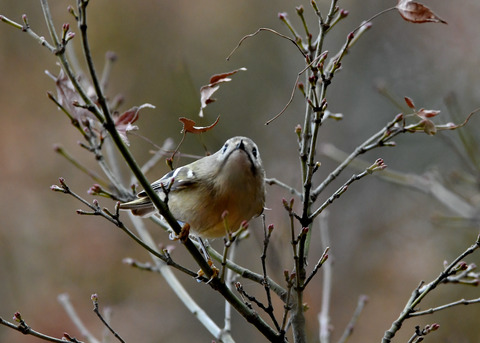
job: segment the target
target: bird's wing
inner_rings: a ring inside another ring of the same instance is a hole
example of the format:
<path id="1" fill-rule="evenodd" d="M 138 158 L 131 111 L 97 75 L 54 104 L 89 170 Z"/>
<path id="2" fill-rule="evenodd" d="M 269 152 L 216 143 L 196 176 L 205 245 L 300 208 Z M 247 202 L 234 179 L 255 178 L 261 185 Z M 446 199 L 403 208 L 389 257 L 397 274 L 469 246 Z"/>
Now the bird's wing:
<path id="1" fill-rule="evenodd" d="M 188 167 L 180 167 L 168 173 L 160 179 L 156 181 L 151 184 L 153 190 L 157 192 L 163 192 L 164 190 L 175 191 L 188 187 L 193 185 L 199 181 L 197 175 Z M 146 191 L 142 191 L 137 194 L 138 197 L 147 197 Z"/>

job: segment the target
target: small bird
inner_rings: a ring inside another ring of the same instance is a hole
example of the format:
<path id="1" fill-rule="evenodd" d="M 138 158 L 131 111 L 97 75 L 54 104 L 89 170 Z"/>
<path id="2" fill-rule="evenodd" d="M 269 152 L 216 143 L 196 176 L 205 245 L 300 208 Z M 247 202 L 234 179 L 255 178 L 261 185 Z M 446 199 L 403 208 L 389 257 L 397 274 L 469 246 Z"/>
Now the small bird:
<path id="1" fill-rule="evenodd" d="M 159 193 L 160 198 L 167 201 L 168 208 L 177 220 L 190 225 L 190 231 L 202 238 L 217 238 L 227 234 L 222 214 L 227 213 L 226 220 L 231 232 L 237 231 L 243 221 L 248 221 L 263 212 L 265 201 L 265 174 L 256 144 L 249 138 L 239 136 L 228 139 L 218 152 L 171 171 L 151 185 L 154 190 Z M 133 214 L 146 217 L 156 213 L 156 209 L 146 193 L 143 191 L 137 194 L 138 199 L 121 204 L 120 209 L 131 210 Z M 166 198 L 165 190 L 168 194 Z"/>

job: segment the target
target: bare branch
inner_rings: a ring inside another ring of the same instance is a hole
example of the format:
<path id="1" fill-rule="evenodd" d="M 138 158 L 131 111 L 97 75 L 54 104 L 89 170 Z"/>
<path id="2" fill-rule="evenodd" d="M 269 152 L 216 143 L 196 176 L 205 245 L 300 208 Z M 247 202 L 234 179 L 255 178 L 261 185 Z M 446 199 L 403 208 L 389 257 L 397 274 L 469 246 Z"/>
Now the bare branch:
<path id="1" fill-rule="evenodd" d="M 480 298 L 475 298 L 477 299 L 471 299 L 469 300 L 463 299 L 437 307 L 422 311 L 417 311 L 410 314 L 410 318 L 411 317 L 426 315 L 431 314 L 445 309 L 460 305 L 468 305 L 478 303 L 480 303 Z"/>

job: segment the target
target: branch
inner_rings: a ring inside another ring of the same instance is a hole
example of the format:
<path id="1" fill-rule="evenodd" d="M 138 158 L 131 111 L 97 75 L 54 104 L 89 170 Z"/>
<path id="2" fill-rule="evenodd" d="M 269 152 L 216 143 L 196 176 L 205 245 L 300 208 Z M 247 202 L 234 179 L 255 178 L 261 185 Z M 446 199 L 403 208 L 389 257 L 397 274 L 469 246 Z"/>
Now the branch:
<path id="1" fill-rule="evenodd" d="M 46 335 L 35 330 L 28 326 L 22 318 L 19 312 L 15 312 L 14 319 L 20 323 L 17 325 L 7 321 L 0 317 L 0 324 L 20 332 L 25 335 L 30 335 L 45 341 L 51 342 L 62 343 L 68 342 L 83 343 L 83 342 L 76 339 L 71 339 L 73 338 L 68 339 L 69 335 L 65 333 L 62 339 L 58 339 L 54 337 Z"/>
<path id="2" fill-rule="evenodd" d="M 447 304 L 433 308 L 431 308 L 427 310 L 414 312 L 410 314 L 410 318 L 411 317 L 426 315 L 431 314 L 448 308 L 460 305 L 467 305 L 476 303 L 480 303 L 480 298 L 475 298 L 477 299 L 471 299 L 469 300 L 463 299 Z"/>
<path id="3" fill-rule="evenodd" d="M 246 35 L 239 41 L 237 45 L 227 57 L 226 60 L 229 61 L 232 55 L 233 55 L 243 42 L 243 41 L 247 39 L 255 36 L 259 33 L 263 31 L 269 32 L 274 34 L 280 37 L 288 40 L 292 42 L 298 49 L 305 58 L 305 55 L 302 48 L 299 46 L 295 40 L 272 29 L 268 28 L 259 28 L 257 31 L 251 34 Z"/>
<path id="4" fill-rule="evenodd" d="M 381 158 L 380 158 L 375 161 L 375 163 L 370 166 L 361 173 L 359 174 L 355 174 L 346 182 L 333 194 L 316 210 L 309 216 L 311 221 L 318 215 L 327 207 L 331 204 L 343 194 L 353 182 L 357 181 L 368 175 L 369 175 L 376 171 L 385 169 L 386 166 Z"/>
<path id="5" fill-rule="evenodd" d="M 418 343 L 423 341 L 425 336 L 430 333 L 439 329 L 440 326 L 438 324 L 434 323 L 435 324 L 427 325 L 423 328 L 425 329 L 420 330 L 420 326 L 416 326 L 415 328 L 415 332 L 412 336 L 408 341 L 407 343 Z"/>
<path id="6" fill-rule="evenodd" d="M 67 314 L 67 315 L 76 327 L 80 332 L 82 336 L 86 338 L 88 342 L 93 343 L 100 343 L 100 341 L 93 336 L 84 324 L 76 312 L 75 309 L 71 303 L 68 294 L 64 293 L 58 296 L 57 298 L 60 303 L 63 307 Z"/>
<path id="7" fill-rule="evenodd" d="M 361 295 L 358 300 L 357 307 L 350 321 L 346 327 L 344 332 L 342 336 L 339 340 L 338 343 L 345 343 L 347 340 L 352 334 L 357 321 L 362 311 L 368 300 L 368 297 L 365 295 Z"/>
<path id="8" fill-rule="evenodd" d="M 115 214 L 110 213 L 107 209 L 101 209 L 97 200 L 93 200 L 93 205 L 71 190 L 65 182 L 64 178 L 59 178 L 60 186 L 52 185 L 51 190 L 70 195 L 81 202 L 93 211 L 92 212 L 88 212 L 81 210 L 77 210 L 77 213 L 83 215 L 90 215 L 101 216 L 118 227 L 137 243 L 149 252 L 169 265 L 193 277 L 197 277 L 197 273 L 193 272 L 178 264 L 143 241 L 139 238 L 119 220 L 118 205 L 116 207 Z"/>
<path id="9" fill-rule="evenodd" d="M 466 218 L 472 218 L 476 212 L 475 207 L 470 204 L 454 192 L 450 190 L 446 187 L 436 178 L 434 174 L 429 173 L 424 175 L 419 175 L 404 173 L 389 169 L 387 169 L 377 176 L 386 181 L 408 187 L 431 195 L 452 211 Z M 345 153 L 331 144 L 324 144 L 321 149 L 322 154 L 338 162 L 344 161 L 349 156 Z M 368 167 L 369 163 L 365 160 L 357 159 L 350 163 L 350 167 L 358 171 L 363 170 Z"/>
<path id="10" fill-rule="evenodd" d="M 40 36 L 33 31 L 30 27 L 28 23 L 27 15 L 23 15 L 22 18 L 24 22 L 24 25 L 19 24 L 14 21 L 9 19 L 6 17 L 2 15 L 0 15 L 0 20 L 12 26 L 25 32 L 35 39 L 41 45 L 46 47 L 50 52 L 54 53 L 56 52 L 56 48 L 46 41 L 45 37 L 41 36 Z"/>
<path id="11" fill-rule="evenodd" d="M 94 310 L 93 308 L 94 313 L 98 316 L 101 321 L 105 326 L 114 336 L 116 338 L 122 343 L 126 343 L 125 342 L 118 334 L 108 323 L 103 317 L 99 311 L 98 296 L 97 294 L 93 294 L 91 297 L 92 300 L 94 305 Z"/>
<path id="12" fill-rule="evenodd" d="M 206 329 L 210 332 L 213 337 L 226 343 L 233 343 L 233 339 L 229 333 L 222 330 L 196 301 L 191 296 L 169 267 L 160 259 L 156 255 L 150 254 L 155 264 L 155 271 L 159 272 L 168 284 L 170 288 L 184 305 Z M 129 216 L 142 240 L 151 246 L 155 246 L 155 243 L 150 233 L 147 229 L 143 220 L 137 216 L 135 216 L 129 212 Z"/>
<path id="13" fill-rule="evenodd" d="M 403 131 L 403 129 L 394 129 L 395 124 L 403 120 L 403 115 L 398 115 L 383 128 L 376 133 L 370 137 L 364 142 L 357 147 L 337 168 L 329 174 L 327 178 L 312 192 L 312 197 L 316 198 L 320 194 L 355 158 L 364 153 L 377 147 L 382 146 L 386 146 L 386 141 L 392 138 Z"/>
<path id="14" fill-rule="evenodd" d="M 331 260 L 327 260 L 322 271 L 323 277 L 321 301 L 321 310 L 318 315 L 319 327 L 319 339 L 321 343 L 328 343 L 330 340 L 330 332 L 331 328 L 330 321 L 330 310 L 331 294 L 333 283 L 333 276 L 332 261 Z M 320 219 L 320 237 L 322 249 L 326 252 L 330 244 L 331 246 L 328 222 L 328 210 L 327 212 L 322 213 Z"/>
<path id="15" fill-rule="evenodd" d="M 274 227 L 273 225 L 269 225 L 267 229 L 265 221 L 265 215 L 262 216 L 264 235 L 263 249 L 261 259 L 263 275 L 264 280 L 263 281 L 264 289 L 266 294 L 268 305 L 265 310 L 270 317 L 275 326 L 277 330 L 280 330 L 280 327 L 274 315 L 274 308 L 272 302 L 269 282 L 268 282 L 266 262 L 268 246 L 269 244 L 271 235 L 273 231 Z"/>
<path id="16" fill-rule="evenodd" d="M 250 280 L 255 282 L 259 284 L 263 284 L 264 280 L 263 276 L 239 265 L 228 259 L 225 262 L 226 267 L 232 270 L 242 277 Z M 267 278 L 270 289 L 274 291 L 278 295 L 281 300 L 285 302 L 287 295 L 287 291 L 277 283 L 270 278 Z M 222 263 L 223 256 L 210 246 L 207 246 L 207 251 L 210 256 L 215 260 Z"/>
<path id="17" fill-rule="evenodd" d="M 292 187 L 280 181 L 275 178 L 265 178 L 265 183 L 269 185 L 276 185 L 287 190 L 288 191 L 292 194 L 297 196 L 301 199 L 302 195 L 299 191 Z"/>
<path id="18" fill-rule="evenodd" d="M 382 340 L 382 343 L 390 343 L 392 339 L 400 328 L 405 320 L 412 316 L 416 308 L 426 295 L 442 282 L 452 275 L 459 271 L 463 266 L 459 262 L 465 257 L 471 254 L 480 247 L 480 235 L 479 235 L 476 242 L 461 254 L 441 272 L 438 277 L 427 285 L 423 285 L 423 282 L 414 290 L 404 309 L 398 318 L 398 319 L 393 322 L 391 327 L 386 331 Z"/>

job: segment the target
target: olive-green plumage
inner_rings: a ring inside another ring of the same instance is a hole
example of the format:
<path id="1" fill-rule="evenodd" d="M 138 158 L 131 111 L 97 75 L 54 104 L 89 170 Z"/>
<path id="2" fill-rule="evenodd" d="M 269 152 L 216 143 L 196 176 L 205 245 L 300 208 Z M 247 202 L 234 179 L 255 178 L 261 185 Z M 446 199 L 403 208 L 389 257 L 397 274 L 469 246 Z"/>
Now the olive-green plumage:
<path id="1" fill-rule="evenodd" d="M 253 141 L 246 137 L 234 137 L 226 141 L 220 150 L 213 154 L 202 158 L 192 163 L 174 170 L 152 184 L 152 188 L 159 193 L 161 200 L 165 199 L 164 189 L 169 189 L 167 205 L 174 217 L 181 222 L 189 224 L 192 232 L 197 235 L 206 238 L 222 237 L 226 234 L 224 222 L 221 215 L 228 210 L 227 220 L 230 230 L 235 231 L 239 228 L 241 223 L 261 214 L 263 210 L 265 201 L 264 171 L 257 147 Z M 134 215 L 148 216 L 157 212 L 146 193 L 142 191 L 137 195 L 138 199 L 120 205 L 120 209 L 131 210 Z"/>

